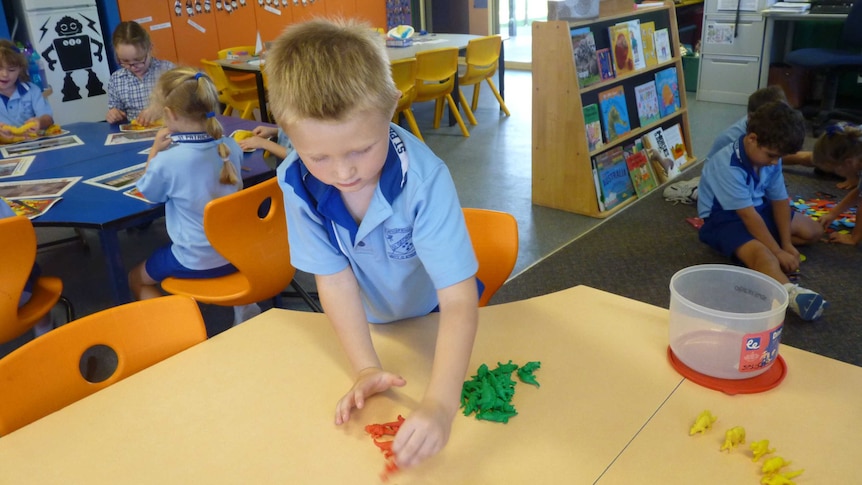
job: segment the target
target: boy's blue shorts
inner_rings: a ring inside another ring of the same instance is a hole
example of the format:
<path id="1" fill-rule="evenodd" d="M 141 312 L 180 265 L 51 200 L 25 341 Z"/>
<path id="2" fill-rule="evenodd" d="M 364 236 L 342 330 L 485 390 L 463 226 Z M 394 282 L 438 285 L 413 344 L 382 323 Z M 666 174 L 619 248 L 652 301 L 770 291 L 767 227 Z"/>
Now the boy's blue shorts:
<path id="1" fill-rule="evenodd" d="M 168 277 L 196 279 L 212 278 L 231 274 L 237 271 L 236 267 L 229 263 L 220 267 L 204 270 L 195 270 L 187 268 L 178 261 L 171 250 L 171 245 L 169 244 L 155 251 L 147 260 L 145 264 L 145 268 L 148 275 L 155 281 L 160 282 Z"/>
<path id="2" fill-rule="evenodd" d="M 751 235 L 740 217 L 733 211 L 718 211 L 705 220 L 703 225 L 699 231 L 699 239 L 725 256 L 735 259 L 735 253 L 738 248 L 755 238 Z M 771 203 L 766 202 L 754 208 L 764 221 L 769 231 L 775 239 L 779 241 L 778 229 L 775 222 Z M 795 214 L 795 211 L 791 211 L 791 221 Z"/>

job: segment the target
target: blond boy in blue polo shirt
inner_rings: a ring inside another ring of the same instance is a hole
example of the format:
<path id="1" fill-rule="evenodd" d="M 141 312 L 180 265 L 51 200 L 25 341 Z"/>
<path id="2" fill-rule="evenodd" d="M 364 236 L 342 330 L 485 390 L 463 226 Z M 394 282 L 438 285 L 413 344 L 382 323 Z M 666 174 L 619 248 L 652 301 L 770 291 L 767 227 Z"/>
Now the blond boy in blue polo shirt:
<path id="1" fill-rule="evenodd" d="M 429 313 L 439 306 L 440 314 L 435 355 L 425 395 L 403 423 L 392 445 L 398 466 L 410 467 L 439 452 L 448 440 L 452 422 L 460 404 L 460 395 L 471 353 L 478 320 L 476 272 L 478 268 L 453 181 L 445 164 L 408 132 L 390 123 L 400 94 L 393 84 L 383 39 L 366 25 L 315 20 L 287 28 L 268 53 L 266 68 L 270 83 L 270 101 L 275 118 L 295 147 L 276 172 L 284 195 L 292 262 L 298 269 L 314 274 L 322 304 L 353 368 L 354 384 L 336 405 L 335 424 L 347 423 L 354 408 L 361 409 L 369 396 L 409 384 L 395 372 L 384 369 L 373 346 L 368 323 L 385 323 Z"/>

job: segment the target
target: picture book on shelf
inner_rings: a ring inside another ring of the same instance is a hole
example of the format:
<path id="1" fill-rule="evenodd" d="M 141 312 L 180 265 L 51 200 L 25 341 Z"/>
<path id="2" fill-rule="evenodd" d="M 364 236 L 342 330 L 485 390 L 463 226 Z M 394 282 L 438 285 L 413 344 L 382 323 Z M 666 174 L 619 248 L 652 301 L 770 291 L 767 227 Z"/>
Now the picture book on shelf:
<path id="1" fill-rule="evenodd" d="M 630 178 L 638 197 L 642 197 L 654 189 L 658 186 L 658 182 L 646 155 L 643 151 L 638 151 L 626 157 L 626 162 Z"/>
<path id="2" fill-rule="evenodd" d="M 601 213 L 605 210 L 604 202 L 604 198 L 598 176 L 598 172 L 595 158 L 591 158 L 591 167 L 597 201 L 598 208 Z"/>
<path id="3" fill-rule="evenodd" d="M 617 25 L 627 25 L 630 33 L 630 37 L 632 52 L 632 56 L 634 68 L 636 70 L 644 69 L 646 66 L 643 50 L 643 45 L 641 33 L 640 22 L 639 18 L 624 22 Z"/>
<path id="4" fill-rule="evenodd" d="M 594 103 L 583 107 L 583 111 L 585 123 L 585 129 L 588 146 L 588 151 L 593 151 L 603 146 L 602 133 L 598 105 Z"/>
<path id="5" fill-rule="evenodd" d="M 651 67 L 657 65 L 658 61 L 656 53 L 654 36 L 655 32 L 655 21 L 648 21 L 650 22 L 645 22 L 640 25 L 643 50 L 643 56 L 647 67 Z"/>
<path id="6" fill-rule="evenodd" d="M 646 133 L 642 138 L 644 149 L 656 176 L 659 182 L 662 183 L 675 177 L 680 173 L 675 165 L 674 160 L 669 147 L 665 139 L 662 128 L 660 127 Z"/>
<path id="7" fill-rule="evenodd" d="M 661 116 L 659 111 L 659 107 L 655 83 L 653 80 L 648 82 L 634 88 L 640 126 L 644 127 L 659 120 Z"/>
<path id="8" fill-rule="evenodd" d="M 685 164 L 688 156 L 680 125 L 678 123 L 663 129 L 664 140 L 670 152 L 671 157 L 674 161 L 674 167 L 679 169 Z"/>
<path id="9" fill-rule="evenodd" d="M 632 184 L 622 147 L 618 146 L 600 154 L 595 157 L 597 173 L 601 190 L 602 190 L 603 200 L 605 210 L 609 210 L 615 207 L 624 201 L 635 196 L 636 192 Z"/>
<path id="10" fill-rule="evenodd" d="M 677 111 L 680 107 L 680 102 L 677 73 L 676 67 L 670 67 L 655 73 L 655 82 L 659 105 L 659 112 L 662 117 L 667 116 Z"/>
<path id="11" fill-rule="evenodd" d="M 613 79 L 615 75 L 611 53 L 609 48 L 597 49 L 597 61 L 601 80 Z"/>
<path id="12" fill-rule="evenodd" d="M 620 85 L 608 90 L 598 93 L 600 113 L 606 141 L 610 142 L 631 130 L 623 85 Z"/>
<path id="13" fill-rule="evenodd" d="M 631 35 L 627 25 L 613 25 L 608 27 L 610 44 L 614 69 L 617 76 L 634 71 L 634 61 L 631 43 Z"/>
<path id="14" fill-rule="evenodd" d="M 668 28 L 663 28 L 655 31 L 654 36 L 654 46 L 655 46 L 657 62 L 660 63 L 670 60 L 672 56 Z"/>
<path id="15" fill-rule="evenodd" d="M 593 34 L 587 27 L 571 31 L 571 39 L 578 82 L 580 89 L 600 81 L 599 69 L 597 61 L 595 41 Z"/>

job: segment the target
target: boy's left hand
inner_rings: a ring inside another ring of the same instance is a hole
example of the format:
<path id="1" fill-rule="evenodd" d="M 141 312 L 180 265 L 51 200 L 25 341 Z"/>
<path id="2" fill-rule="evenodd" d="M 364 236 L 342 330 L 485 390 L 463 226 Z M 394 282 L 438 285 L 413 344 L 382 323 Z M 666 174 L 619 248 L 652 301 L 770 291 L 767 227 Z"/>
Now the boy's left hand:
<path id="1" fill-rule="evenodd" d="M 359 372 L 353 386 L 346 395 L 341 398 L 337 404 L 336 410 L 335 423 L 340 425 L 348 421 L 353 408 L 362 409 L 366 399 L 378 393 L 383 392 L 393 387 L 400 387 L 406 385 L 406 380 L 402 377 L 395 374 L 376 367 L 369 367 Z"/>
<path id="2" fill-rule="evenodd" d="M 452 421 L 454 416 L 441 405 L 424 400 L 417 409 L 410 414 L 401 426 L 394 440 L 392 449 L 395 454 L 397 466 L 404 468 L 412 467 L 437 454 L 447 444 L 450 434 Z"/>
<path id="3" fill-rule="evenodd" d="M 780 266 L 783 272 L 788 273 L 798 272 L 800 260 L 800 256 L 798 250 L 791 245 L 782 248 L 776 255 L 779 261 Z"/>

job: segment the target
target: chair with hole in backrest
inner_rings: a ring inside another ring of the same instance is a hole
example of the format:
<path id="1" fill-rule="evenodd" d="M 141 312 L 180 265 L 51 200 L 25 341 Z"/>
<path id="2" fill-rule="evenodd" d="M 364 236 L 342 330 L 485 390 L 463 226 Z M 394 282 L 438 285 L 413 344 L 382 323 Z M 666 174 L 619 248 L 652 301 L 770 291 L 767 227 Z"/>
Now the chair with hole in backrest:
<path id="1" fill-rule="evenodd" d="M 319 305 L 294 280 L 296 269 L 291 265 L 283 197 L 275 177 L 258 184 L 210 201 L 204 209 L 204 229 L 211 246 L 239 270 L 235 273 L 215 278 L 194 279 L 166 278 L 161 283 L 162 289 L 170 293 L 189 296 L 202 303 L 224 306 L 241 306 L 279 297 L 288 286 L 292 287 L 314 311 L 320 311 Z"/>
<path id="2" fill-rule="evenodd" d="M 252 72 L 251 74 L 226 70 L 225 74 L 231 81 L 234 85 L 242 89 L 256 88 L 256 76 Z M 255 53 L 255 45 L 248 45 L 246 46 L 237 46 L 219 50 L 217 54 L 217 59 L 227 59 L 229 55 L 246 56 L 253 56 Z"/>
<path id="3" fill-rule="evenodd" d="M 36 279 L 31 290 L 31 297 L 27 303 L 19 307 L 19 302 L 34 265 L 37 248 L 36 234 L 30 220 L 23 216 L 0 218 L 0 246 L 7 249 L 0 252 L 0 318 L 0 343 L 8 342 L 24 334 L 49 313 L 58 301 L 62 301 L 66 306 L 68 322 L 75 318 L 70 302 L 62 297 L 63 283 L 58 277 L 41 276 Z M 7 203 L 0 198 L 0 204 Z"/>
<path id="4" fill-rule="evenodd" d="M 412 103 L 416 96 L 416 80 L 417 62 L 415 58 L 408 58 L 391 62 L 391 69 L 392 77 L 396 87 L 402 93 L 395 111 L 393 122 L 398 123 L 400 114 L 404 115 L 413 134 L 422 141 L 424 141 L 415 119 L 412 109 Z"/>
<path id="5" fill-rule="evenodd" d="M 111 308 L 86 316 L 62 326 L 21 346 L 0 360 L 0 387 L 4 396 L 0 401 L 0 436 L 5 435 L 207 339 L 206 329 L 197 303 L 188 297 L 168 296 L 159 298 L 139 301 Z"/>
<path id="6" fill-rule="evenodd" d="M 498 101 L 500 108 L 508 117 L 510 113 L 492 79 L 497 71 L 502 41 L 498 34 L 468 41 L 465 58 L 466 70 L 463 75 L 459 77 L 459 87 L 473 85 L 472 104 L 468 107 L 465 97 L 459 88 L 460 103 L 464 108 L 468 118 L 473 125 L 477 123 L 473 113 L 477 109 L 481 84 L 482 81 L 486 81 Z"/>
<path id="7" fill-rule="evenodd" d="M 219 93 L 219 101 L 226 106 L 223 115 L 228 116 L 235 110 L 240 112 L 240 117 L 244 119 L 254 120 L 254 110 L 259 108 L 259 100 L 256 85 L 249 87 L 241 87 L 234 84 L 230 80 L 226 75 L 221 65 L 212 61 L 202 59 L 201 61 L 204 71 L 212 80 Z"/>
<path id="8" fill-rule="evenodd" d="M 438 128 L 442 117 L 444 100 L 448 103 L 452 115 L 456 120 L 464 137 L 469 137 L 469 133 L 459 112 L 452 96 L 457 76 L 458 64 L 458 49 L 454 47 L 417 52 L 416 56 L 417 64 L 416 96 L 414 103 L 418 102 L 435 101 L 434 129 Z"/>
<path id="9" fill-rule="evenodd" d="M 467 227 L 479 265 L 477 277 L 485 286 L 483 293 L 479 300 L 479 307 L 486 306 L 495 293 L 500 289 L 510 275 L 514 267 L 518 256 L 519 240 L 517 221 L 511 214 L 504 212 L 473 208 L 464 208 L 463 211 Z"/>

